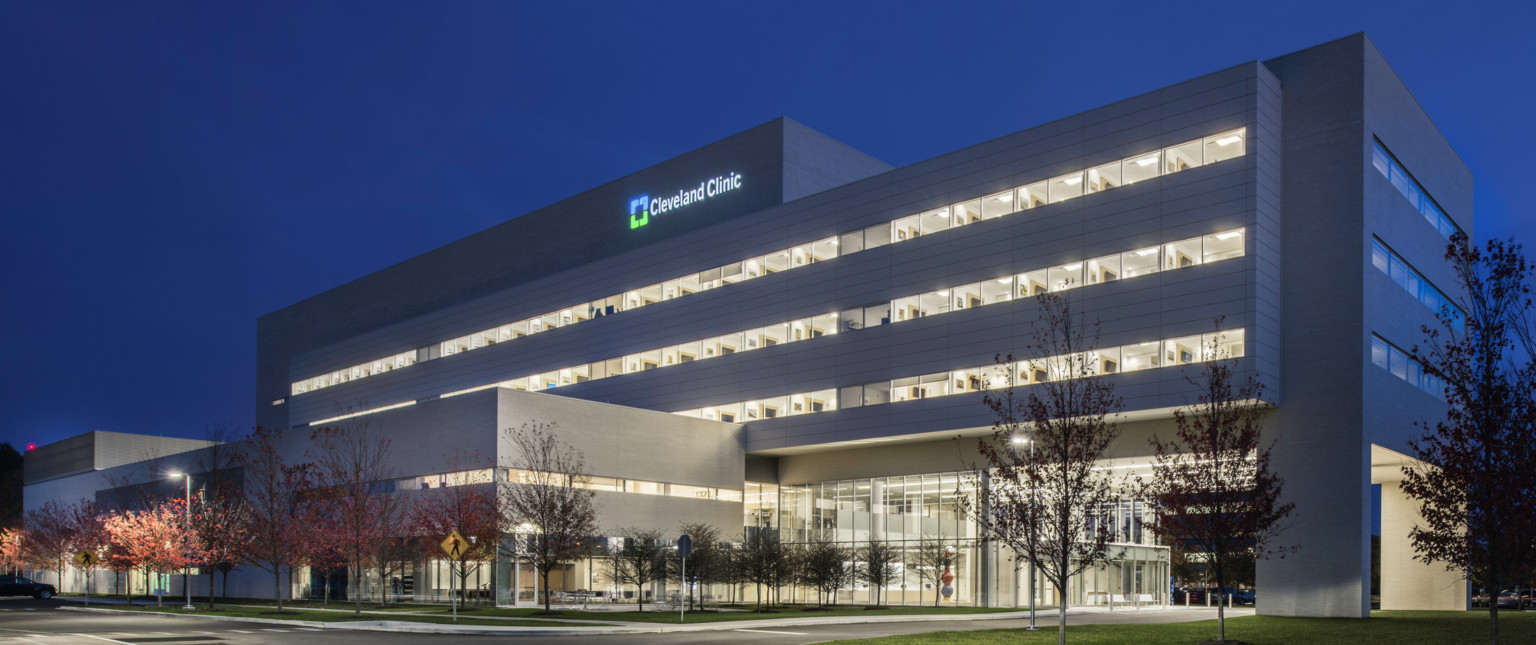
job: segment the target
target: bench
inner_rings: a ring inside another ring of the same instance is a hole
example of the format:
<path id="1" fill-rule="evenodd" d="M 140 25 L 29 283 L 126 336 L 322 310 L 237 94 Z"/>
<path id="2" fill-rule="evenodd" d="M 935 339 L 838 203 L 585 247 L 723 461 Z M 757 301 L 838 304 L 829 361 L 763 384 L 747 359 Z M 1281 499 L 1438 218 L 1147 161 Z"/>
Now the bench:
<path id="1" fill-rule="evenodd" d="M 1110 596 L 1109 606 L 1112 610 L 1115 605 L 1134 604 L 1138 609 L 1143 605 L 1150 605 L 1155 603 L 1152 594 L 1143 593 L 1134 595 L 1133 599 L 1128 599 L 1127 595 L 1121 594 L 1114 594 Z"/>

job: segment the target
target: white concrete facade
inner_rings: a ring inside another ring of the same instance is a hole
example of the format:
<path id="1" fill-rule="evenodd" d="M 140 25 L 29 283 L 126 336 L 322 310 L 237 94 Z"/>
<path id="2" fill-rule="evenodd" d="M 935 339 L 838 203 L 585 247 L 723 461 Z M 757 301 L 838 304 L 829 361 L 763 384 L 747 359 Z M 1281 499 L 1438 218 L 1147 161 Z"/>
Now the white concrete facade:
<path id="1" fill-rule="evenodd" d="M 1039 308 L 1029 297 L 890 324 L 871 322 L 818 338 L 528 392 L 499 387 L 442 399 L 444 394 L 828 312 L 866 311 L 909 296 L 1238 229 L 1244 231 L 1242 256 L 1072 289 L 1073 306 L 1102 323 L 1102 345 L 1127 346 L 1211 331 L 1214 318 L 1244 332 L 1239 376 L 1258 374 L 1275 409 L 1266 420 L 1296 522 L 1282 538 L 1297 554 L 1259 564 L 1261 614 L 1363 617 L 1369 610 L 1370 525 L 1373 446 L 1404 453 L 1414 420 L 1441 413 L 1439 400 L 1373 364 L 1373 337 L 1410 347 L 1434 314 L 1372 265 L 1373 240 L 1388 245 L 1443 291 L 1455 281 L 1438 260 L 1446 240 L 1371 164 L 1375 141 L 1389 148 L 1460 228 L 1472 231 L 1472 176 L 1368 39 L 1359 34 L 1268 61 L 1252 61 L 894 170 L 787 120 L 771 122 L 270 314 L 258 322 L 257 414 L 263 425 L 300 429 L 347 409 L 410 404 L 375 416 L 399 443 L 401 475 L 443 472 L 445 451 L 476 450 L 508 460 L 498 432 L 526 421 L 554 421 L 586 453 L 595 475 L 741 490 L 744 481 L 785 486 L 863 477 L 907 476 L 960 470 L 969 454 L 953 437 L 980 435 L 992 421 L 977 392 L 865 405 L 843 400 L 836 410 L 725 423 L 668 413 L 811 391 L 836 390 L 991 364 L 994 354 L 1022 353 Z M 846 246 L 867 228 L 1189 141 L 1239 129 L 1244 135 L 1244 155 L 882 246 Z M 445 340 L 828 237 L 844 240 L 845 250 L 833 259 L 452 355 L 436 351 Z M 1146 462 L 1148 435 L 1168 428 L 1172 410 L 1194 399 L 1183 365 L 1115 374 L 1128 421 L 1116 459 Z M 1466 604 L 1441 573 L 1410 568 L 1403 557 L 1410 509 L 1384 492 L 1383 553 L 1396 559 L 1390 585 L 1383 571 L 1383 608 L 1454 609 Z M 604 529 L 632 526 L 672 529 L 683 519 L 740 528 L 743 503 L 602 492 L 599 497 Z M 625 200 L 745 168 L 747 181 L 764 181 L 734 207 L 725 197 L 626 239 Z M 416 364 L 295 395 L 291 383 L 414 349 Z M 564 254 L 539 267 L 508 258 L 507 244 L 544 240 Z M 29 498 L 89 495 L 95 486 L 79 476 L 29 486 Z"/>

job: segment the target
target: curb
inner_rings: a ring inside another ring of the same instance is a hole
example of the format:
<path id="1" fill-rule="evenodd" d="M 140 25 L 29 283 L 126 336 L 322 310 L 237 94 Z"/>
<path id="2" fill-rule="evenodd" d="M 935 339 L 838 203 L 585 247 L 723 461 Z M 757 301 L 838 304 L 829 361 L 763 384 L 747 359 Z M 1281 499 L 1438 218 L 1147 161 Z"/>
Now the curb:
<path id="1" fill-rule="evenodd" d="M 631 624 L 623 626 L 581 627 L 513 627 L 490 625 L 442 624 L 387 620 L 369 621 L 328 622 L 145 612 L 88 607 L 60 607 L 59 610 L 100 613 L 146 615 L 164 617 L 297 626 L 313 628 L 412 633 L 519 636 L 586 636 L 722 631 L 732 631 L 740 629 L 785 628 L 832 625 L 932 622 L 966 622 L 988 620 L 1009 620 L 1027 618 L 1027 612 L 1004 612 L 945 616 L 927 615 L 897 615 L 891 616 L 764 619 L 690 624 Z M 1054 618 L 1055 611 L 1037 613 Z M 1083 613 L 1068 610 L 1068 616 Z"/>
<path id="2" fill-rule="evenodd" d="M 325 628 L 330 627 L 334 624 L 314 621 L 271 619 L 244 617 L 202 615 L 194 614 L 177 614 L 91 607 L 76 607 L 60 606 L 57 610 L 80 612 L 153 616 L 167 618 L 192 618 L 215 621 L 261 623 L 266 624 L 278 624 L 316 628 Z"/>

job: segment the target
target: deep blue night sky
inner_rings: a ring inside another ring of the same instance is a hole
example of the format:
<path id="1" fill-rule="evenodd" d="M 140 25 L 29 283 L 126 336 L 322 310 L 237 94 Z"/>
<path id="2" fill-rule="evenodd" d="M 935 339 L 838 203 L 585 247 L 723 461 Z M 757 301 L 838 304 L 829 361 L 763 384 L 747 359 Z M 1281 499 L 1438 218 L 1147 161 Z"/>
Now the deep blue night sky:
<path id="1" fill-rule="evenodd" d="M 1536 132 L 1531 115 L 1536 31 L 1524 5 L 1429 2 L 1139 3 L 876 4 L 872 3 L 124 3 L 0 2 L 0 185 L 3 360 L 0 441 L 46 443 L 94 429 L 200 437 L 208 424 L 252 425 L 256 317 L 546 204 L 776 117 L 788 116 L 894 165 L 903 165 L 1245 61 L 1268 58 L 1360 31 L 1368 32 L 1477 177 L 1477 237 L 1517 235 L 1535 241 L 1530 177 Z"/>

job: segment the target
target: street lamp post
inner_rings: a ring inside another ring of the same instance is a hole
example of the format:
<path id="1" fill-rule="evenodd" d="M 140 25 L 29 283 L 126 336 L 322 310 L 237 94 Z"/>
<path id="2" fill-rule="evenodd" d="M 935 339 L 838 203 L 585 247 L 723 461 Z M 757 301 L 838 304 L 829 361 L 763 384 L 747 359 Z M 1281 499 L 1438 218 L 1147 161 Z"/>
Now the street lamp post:
<path id="1" fill-rule="evenodd" d="M 190 573 L 189 575 L 191 550 L 190 546 L 191 534 L 190 505 L 191 479 L 190 474 L 176 473 L 169 473 L 169 478 L 174 479 L 181 478 L 185 480 L 186 498 L 185 517 L 186 533 L 184 541 L 184 557 L 188 557 L 188 562 L 184 563 L 183 583 L 185 594 L 185 601 L 184 610 L 196 610 L 192 603 L 189 583 Z"/>

